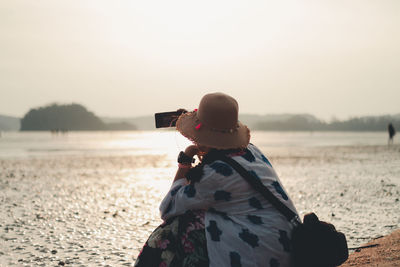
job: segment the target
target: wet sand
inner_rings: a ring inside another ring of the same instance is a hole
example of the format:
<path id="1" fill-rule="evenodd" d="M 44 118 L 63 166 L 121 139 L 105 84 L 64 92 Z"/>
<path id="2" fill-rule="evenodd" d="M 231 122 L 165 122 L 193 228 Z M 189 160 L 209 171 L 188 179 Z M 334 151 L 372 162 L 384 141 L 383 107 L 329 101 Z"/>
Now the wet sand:
<path id="1" fill-rule="evenodd" d="M 19 158 L 0 159 L 0 213 L 2 219 L 0 223 L 0 266 L 54 266 L 59 265 L 82 266 L 131 266 L 150 232 L 160 223 L 158 205 L 169 186 L 175 171 L 175 159 L 167 155 L 109 156 L 105 155 L 87 156 L 42 156 Z M 289 149 L 260 147 L 270 159 L 301 214 L 314 210 L 321 219 L 329 221 L 348 236 L 349 247 L 358 246 L 377 237 L 391 233 L 400 226 L 400 146 L 362 146 L 324 147 Z"/>

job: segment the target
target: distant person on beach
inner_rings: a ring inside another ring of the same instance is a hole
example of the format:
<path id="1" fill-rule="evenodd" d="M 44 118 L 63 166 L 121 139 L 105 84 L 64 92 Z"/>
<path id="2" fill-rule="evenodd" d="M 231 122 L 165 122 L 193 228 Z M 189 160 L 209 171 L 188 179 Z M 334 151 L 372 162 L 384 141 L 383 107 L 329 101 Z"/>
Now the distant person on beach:
<path id="1" fill-rule="evenodd" d="M 393 138 L 396 133 L 394 126 L 393 127 L 392 123 L 389 123 L 388 128 L 388 132 L 389 136 L 388 145 L 393 144 Z"/>
<path id="2" fill-rule="evenodd" d="M 297 214 L 295 207 L 283 187 L 270 162 L 256 146 L 250 143 L 250 131 L 247 126 L 238 121 L 238 104 L 234 98 L 222 93 L 205 94 L 196 110 L 181 115 L 176 124 L 176 129 L 193 143 L 178 155 L 178 169 L 170 189 L 160 205 L 161 218 L 165 221 L 150 236 L 137 259 L 135 266 L 151 267 L 156 266 L 211 266 L 215 267 L 234 266 L 290 266 L 290 238 L 293 226 L 276 208 L 259 193 L 249 185 L 247 181 L 227 163 L 219 159 L 230 158 L 240 164 L 255 178 L 267 187 L 280 200 Z M 194 156 L 198 157 L 200 163 L 193 167 Z"/>

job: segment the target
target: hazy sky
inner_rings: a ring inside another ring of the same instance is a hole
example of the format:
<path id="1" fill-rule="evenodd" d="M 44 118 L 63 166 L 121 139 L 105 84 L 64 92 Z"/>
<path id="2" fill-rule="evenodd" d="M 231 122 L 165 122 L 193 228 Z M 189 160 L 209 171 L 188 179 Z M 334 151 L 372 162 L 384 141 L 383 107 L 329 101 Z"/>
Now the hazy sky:
<path id="1" fill-rule="evenodd" d="M 100 116 L 137 116 L 184 107 L 189 109 L 196 108 L 202 95 L 208 92 L 221 91 L 237 98 L 242 113 L 310 113 L 327 120 L 334 116 L 341 118 L 359 115 L 377 115 L 400 112 L 400 0 L 343 0 L 243 1 L 225 0 L 180 1 L 168 0 L 125 1 L 77 0 L 0 0 L 0 114 L 22 116 L 31 108 L 54 102 L 66 103 L 79 102 Z"/>

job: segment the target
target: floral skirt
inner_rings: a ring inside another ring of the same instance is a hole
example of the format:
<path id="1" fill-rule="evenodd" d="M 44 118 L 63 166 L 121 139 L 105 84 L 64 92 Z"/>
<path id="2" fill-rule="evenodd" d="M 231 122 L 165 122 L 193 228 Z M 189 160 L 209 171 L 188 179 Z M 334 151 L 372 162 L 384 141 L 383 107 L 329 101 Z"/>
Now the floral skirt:
<path id="1" fill-rule="evenodd" d="M 154 230 L 143 247 L 135 263 L 134 267 L 165 267 L 169 266 L 173 267 L 184 266 L 196 267 L 209 266 L 204 225 L 204 211 L 189 211 L 184 214 L 170 219 L 165 222 Z"/>

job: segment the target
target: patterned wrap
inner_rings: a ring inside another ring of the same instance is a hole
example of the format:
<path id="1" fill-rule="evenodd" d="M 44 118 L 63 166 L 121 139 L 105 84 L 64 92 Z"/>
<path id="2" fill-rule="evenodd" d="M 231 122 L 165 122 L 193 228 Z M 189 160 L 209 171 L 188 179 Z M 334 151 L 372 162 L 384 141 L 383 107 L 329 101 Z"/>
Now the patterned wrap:
<path id="1" fill-rule="evenodd" d="M 290 266 L 290 237 L 293 227 L 282 214 L 248 184 L 233 168 L 221 161 L 210 152 L 206 155 L 201 164 L 191 169 L 185 179 L 180 179 L 174 182 L 161 204 L 160 209 L 162 220 L 167 220 L 190 210 L 205 210 L 204 224 L 209 262 L 209 266 L 213 267 L 228 266 L 263 266 L 278 267 Z M 277 175 L 268 159 L 254 145 L 250 144 L 245 150 L 225 151 L 227 155 L 232 157 L 273 192 L 276 196 L 295 212 L 297 212 L 291 200 L 285 191 Z"/>
<path id="2" fill-rule="evenodd" d="M 199 210 L 195 211 L 188 211 L 182 215 L 174 217 L 168 220 L 154 230 L 143 247 L 135 263 L 134 267 L 179 267 L 183 266 L 188 267 L 204 267 L 209 266 L 206 243 L 206 238 L 204 230 L 204 211 Z"/>

